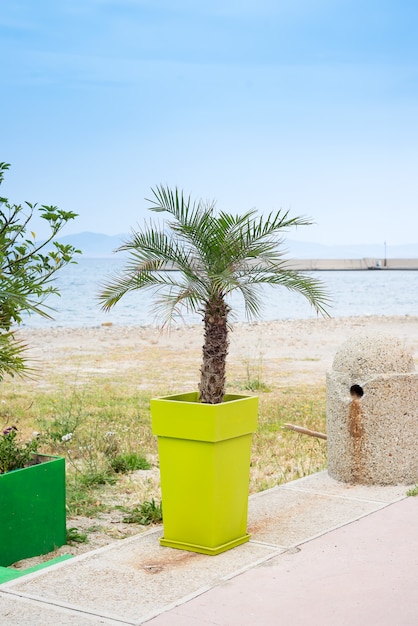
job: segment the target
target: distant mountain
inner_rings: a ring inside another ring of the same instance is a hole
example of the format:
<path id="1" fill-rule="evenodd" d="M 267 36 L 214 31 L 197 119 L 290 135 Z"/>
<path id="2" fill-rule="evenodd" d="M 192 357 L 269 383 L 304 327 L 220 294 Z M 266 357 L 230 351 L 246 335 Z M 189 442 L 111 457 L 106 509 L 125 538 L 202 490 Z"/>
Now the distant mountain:
<path id="1" fill-rule="evenodd" d="M 69 235 L 59 238 L 58 241 L 64 244 L 70 244 L 81 250 L 84 257 L 107 257 L 112 256 L 115 250 L 122 245 L 127 236 L 128 235 L 121 234 L 112 236 L 104 234 L 89 232 L 83 232 L 77 234 Z"/>
<path id="2" fill-rule="evenodd" d="M 287 252 L 286 256 L 297 259 L 351 259 L 364 258 L 383 259 L 385 254 L 384 245 L 370 244 L 354 245 L 325 245 L 312 242 L 302 242 L 286 239 L 285 246 Z M 127 234 L 111 235 L 89 232 L 82 233 L 65 236 L 59 239 L 60 242 L 67 244 L 69 243 L 80 249 L 85 257 L 107 257 L 112 256 L 114 252 L 127 238 Z M 418 258 L 418 244 L 406 244 L 408 245 L 387 246 L 386 251 L 387 258 Z"/>

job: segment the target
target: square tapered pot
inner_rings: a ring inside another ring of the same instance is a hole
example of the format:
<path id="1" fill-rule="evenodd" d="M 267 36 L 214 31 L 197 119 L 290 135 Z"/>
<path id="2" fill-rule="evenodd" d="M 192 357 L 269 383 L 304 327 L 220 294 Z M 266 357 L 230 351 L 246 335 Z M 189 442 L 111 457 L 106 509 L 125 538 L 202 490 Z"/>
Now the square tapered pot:
<path id="1" fill-rule="evenodd" d="M 248 541 L 250 537 L 246 530 L 247 522 L 249 478 L 252 435 L 257 426 L 258 408 L 258 397 L 227 395 L 221 404 L 200 404 L 197 392 L 165 397 L 151 400 L 151 407 L 153 431 L 158 437 L 162 498 L 164 534 L 161 545 L 208 554 L 215 555 Z"/>

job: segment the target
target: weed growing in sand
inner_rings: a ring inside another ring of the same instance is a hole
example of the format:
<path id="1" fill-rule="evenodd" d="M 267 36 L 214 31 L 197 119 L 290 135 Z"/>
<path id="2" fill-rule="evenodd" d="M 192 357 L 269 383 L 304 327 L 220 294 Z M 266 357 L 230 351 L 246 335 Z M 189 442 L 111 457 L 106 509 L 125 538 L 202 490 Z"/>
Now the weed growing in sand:
<path id="1" fill-rule="evenodd" d="M 161 501 L 158 505 L 153 498 L 151 501 L 146 501 L 137 507 L 131 510 L 129 514 L 122 519 L 126 523 L 136 523 L 142 525 L 148 525 L 156 523 L 161 523 L 163 518 Z"/>
<path id="2" fill-rule="evenodd" d="M 106 506 L 101 502 L 99 489 L 96 487 L 87 487 L 81 484 L 79 480 L 70 473 L 67 473 L 66 496 L 66 502 L 67 514 L 70 518 L 74 516 L 96 517 L 106 510 Z"/>
<path id="3" fill-rule="evenodd" d="M 67 528 L 66 535 L 66 544 L 79 543 L 84 543 L 88 542 L 88 538 L 87 533 L 82 533 L 75 527 L 70 527 L 72 528 Z"/>
<path id="4" fill-rule="evenodd" d="M 48 418 L 42 417 L 38 420 L 39 426 L 43 435 L 44 442 L 53 449 L 55 448 L 60 452 L 60 446 L 62 442 L 71 441 L 74 432 L 78 431 L 83 422 L 85 415 L 83 397 L 83 393 L 79 391 L 74 387 L 70 392 L 58 398 L 52 398 Z"/>
<path id="5" fill-rule="evenodd" d="M 418 484 L 412 488 L 407 491 L 407 496 L 418 496 Z"/>
<path id="6" fill-rule="evenodd" d="M 262 357 L 260 356 L 255 364 L 249 360 L 246 361 L 246 380 L 244 385 L 244 389 L 249 390 L 255 392 L 261 391 L 262 392 L 269 392 L 270 389 L 266 383 L 264 383 L 262 379 L 263 375 Z"/>
<path id="7" fill-rule="evenodd" d="M 118 454 L 115 458 L 111 460 L 110 465 L 114 472 L 119 473 L 126 473 L 139 470 L 146 470 L 150 469 L 150 465 L 146 458 L 142 456 L 135 453 L 130 453 L 128 454 Z"/>

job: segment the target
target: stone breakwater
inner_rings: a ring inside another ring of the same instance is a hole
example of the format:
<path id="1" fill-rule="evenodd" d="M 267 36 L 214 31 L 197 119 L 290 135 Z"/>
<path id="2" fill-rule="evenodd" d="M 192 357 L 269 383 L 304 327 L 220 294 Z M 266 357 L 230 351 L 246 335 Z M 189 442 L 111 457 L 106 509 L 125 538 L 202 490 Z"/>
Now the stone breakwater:
<path id="1" fill-rule="evenodd" d="M 376 258 L 360 258 L 358 259 L 289 259 L 289 266 L 298 270 L 311 271 L 352 270 L 418 270 L 418 258 L 406 259 L 398 259 L 392 258 L 388 259 Z"/>

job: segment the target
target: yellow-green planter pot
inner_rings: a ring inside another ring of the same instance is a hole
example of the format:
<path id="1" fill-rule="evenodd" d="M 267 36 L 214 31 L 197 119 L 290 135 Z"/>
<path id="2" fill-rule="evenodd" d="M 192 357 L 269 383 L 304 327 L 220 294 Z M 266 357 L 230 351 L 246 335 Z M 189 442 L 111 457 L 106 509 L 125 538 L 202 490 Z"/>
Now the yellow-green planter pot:
<path id="1" fill-rule="evenodd" d="M 56 457 L 38 455 L 39 463 L 22 469 L 0 474 L 0 566 L 7 566 L 22 559 L 49 553 L 66 542 L 65 478 L 65 459 Z"/>
<path id="2" fill-rule="evenodd" d="M 203 404 L 198 401 L 198 393 L 188 393 L 151 400 L 153 433 L 158 436 L 163 515 L 164 536 L 160 541 L 161 545 L 212 555 L 218 554 L 248 541 L 247 524 L 249 478 L 252 433 L 256 431 L 258 412 L 258 397 L 227 395 L 221 404 Z"/>

